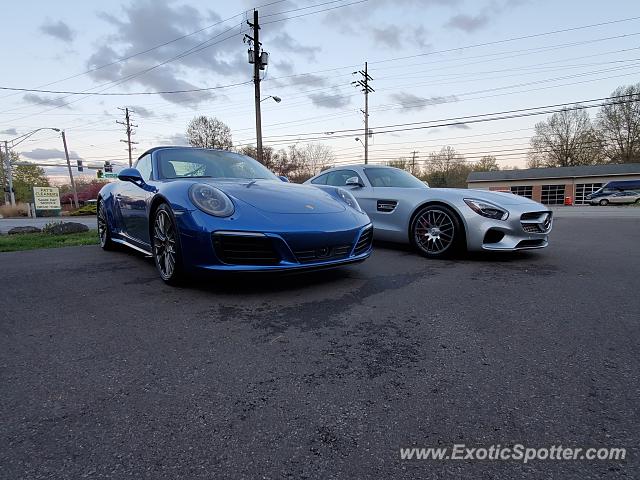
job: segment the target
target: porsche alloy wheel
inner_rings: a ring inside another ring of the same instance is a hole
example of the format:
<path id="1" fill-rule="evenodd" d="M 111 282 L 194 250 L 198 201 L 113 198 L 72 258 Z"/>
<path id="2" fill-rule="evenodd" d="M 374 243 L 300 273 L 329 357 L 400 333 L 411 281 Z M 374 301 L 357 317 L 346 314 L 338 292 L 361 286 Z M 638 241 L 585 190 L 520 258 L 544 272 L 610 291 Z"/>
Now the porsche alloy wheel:
<path id="1" fill-rule="evenodd" d="M 105 208 L 102 201 L 98 202 L 97 215 L 97 225 L 100 245 L 102 249 L 107 250 L 111 250 L 115 248 L 115 244 L 111 238 L 111 234 L 108 222 L 107 215 Z"/>
<path id="2" fill-rule="evenodd" d="M 162 279 L 166 282 L 171 283 L 175 283 L 179 281 L 181 277 L 181 260 L 177 228 L 172 214 L 168 206 L 164 204 L 159 206 L 155 213 L 152 237 L 154 261 Z"/>
<path id="3" fill-rule="evenodd" d="M 413 243 L 423 255 L 434 258 L 443 257 L 453 252 L 459 244 L 459 238 L 461 230 L 459 222 L 455 214 L 449 209 L 443 206 L 436 205 L 426 207 L 417 214 L 412 224 L 411 234 Z"/>

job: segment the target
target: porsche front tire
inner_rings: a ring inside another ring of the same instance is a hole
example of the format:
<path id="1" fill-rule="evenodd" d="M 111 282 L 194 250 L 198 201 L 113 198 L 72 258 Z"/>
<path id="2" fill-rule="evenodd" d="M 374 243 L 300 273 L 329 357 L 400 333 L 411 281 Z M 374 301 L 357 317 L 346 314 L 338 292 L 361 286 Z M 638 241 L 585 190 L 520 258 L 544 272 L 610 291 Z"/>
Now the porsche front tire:
<path id="1" fill-rule="evenodd" d="M 155 264 L 162 280 L 169 284 L 174 285 L 180 284 L 184 278 L 184 270 L 178 229 L 176 221 L 172 211 L 168 205 L 163 203 L 154 211 L 151 235 L 152 245 L 152 252 Z"/>
<path id="2" fill-rule="evenodd" d="M 100 246 L 103 250 L 107 251 L 116 250 L 117 244 L 112 240 L 111 231 L 109 225 L 107 213 L 102 201 L 99 201 L 97 209 L 97 225 L 99 237 L 99 242 Z"/>

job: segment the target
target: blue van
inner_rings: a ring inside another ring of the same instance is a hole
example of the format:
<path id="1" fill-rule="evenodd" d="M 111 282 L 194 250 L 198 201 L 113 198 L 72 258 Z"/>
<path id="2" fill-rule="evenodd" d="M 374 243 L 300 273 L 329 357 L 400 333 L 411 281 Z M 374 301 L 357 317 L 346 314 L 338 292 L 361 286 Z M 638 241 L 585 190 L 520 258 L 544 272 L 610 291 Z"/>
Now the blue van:
<path id="1" fill-rule="evenodd" d="M 611 195 L 612 193 L 628 191 L 636 191 L 640 192 L 640 180 L 630 180 L 628 181 L 615 181 L 609 182 L 596 191 L 590 194 L 585 197 L 586 200 L 591 200 L 599 197 Z"/>

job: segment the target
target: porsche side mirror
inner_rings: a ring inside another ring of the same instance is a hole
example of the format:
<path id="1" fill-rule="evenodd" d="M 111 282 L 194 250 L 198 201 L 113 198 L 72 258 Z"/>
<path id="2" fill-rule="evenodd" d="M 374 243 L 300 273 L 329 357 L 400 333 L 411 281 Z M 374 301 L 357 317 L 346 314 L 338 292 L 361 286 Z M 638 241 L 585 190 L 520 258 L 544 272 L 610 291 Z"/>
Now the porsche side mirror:
<path id="1" fill-rule="evenodd" d="M 280 175 L 279 177 L 281 181 L 286 182 L 288 183 L 289 181 L 288 177 Z"/>
<path id="2" fill-rule="evenodd" d="M 134 168 L 126 168 L 119 172 L 117 178 L 122 181 L 126 181 L 131 182 L 135 184 L 143 184 L 145 183 L 140 172 Z"/>
<path id="3" fill-rule="evenodd" d="M 359 178 L 354 176 L 355 177 L 351 177 L 346 180 L 345 185 L 346 186 L 362 187 L 364 186 L 362 182 L 361 182 Z"/>

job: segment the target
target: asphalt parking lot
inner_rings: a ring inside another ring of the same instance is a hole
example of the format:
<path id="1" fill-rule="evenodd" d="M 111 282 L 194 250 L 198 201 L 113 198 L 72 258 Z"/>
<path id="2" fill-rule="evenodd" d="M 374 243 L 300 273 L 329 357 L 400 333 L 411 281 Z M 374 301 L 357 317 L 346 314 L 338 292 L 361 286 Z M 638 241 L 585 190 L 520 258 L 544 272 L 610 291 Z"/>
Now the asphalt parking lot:
<path id="1" fill-rule="evenodd" d="M 2 321 L 0 325 L 0 478 L 272 478 L 492 478 L 560 478 L 565 479 L 634 478 L 640 470 L 639 348 L 640 338 L 640 221 L 636 218 L 565 217 L 558 215 L 548 250 L 510 255 L 479 255 L 444 261 L 428 261 L 402 248 L 379 244 L 371 260 L 351 268 L 291 277 L 218 278 L 183 288 L 169 288 L 160 281 L 150 260 L 129 252 L 106 253 L 92 246 L 0 254 L 2 269 Z M 400 447 L 474 446 L 518 444 L 530 446 L 627 447 L 625 461 L 534 461 L 525 465 L 514 461 L 402 461 Z"/>

